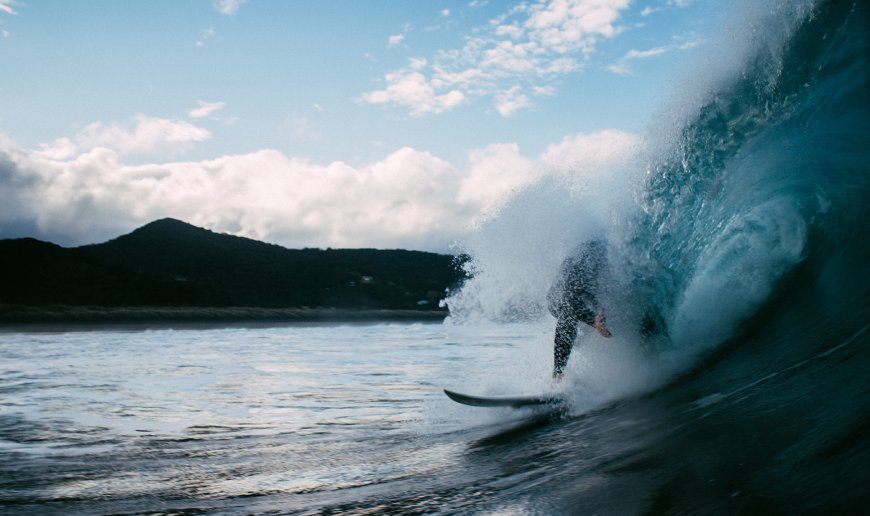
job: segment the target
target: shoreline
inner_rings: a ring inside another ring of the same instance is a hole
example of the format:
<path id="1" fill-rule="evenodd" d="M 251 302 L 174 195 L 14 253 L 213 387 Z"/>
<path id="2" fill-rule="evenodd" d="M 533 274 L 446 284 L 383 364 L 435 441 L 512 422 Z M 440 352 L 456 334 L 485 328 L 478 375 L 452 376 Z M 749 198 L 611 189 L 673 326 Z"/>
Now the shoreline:
<path id="1" fill-rule="evenodd" d="M 305 324 L 376 324 L 384 322 L 403 322 L 442 323 L 448 314 L 448 310 L 374 309 L 229 307 L 111 307 L 89 306 L 44 306 L 0 305 L 0 333 L 19 332 L 46 332 L 91 330 L 104 328 L 138 330 L 157 329 L 207 329 L 233 327 L 269 327 Z"/>

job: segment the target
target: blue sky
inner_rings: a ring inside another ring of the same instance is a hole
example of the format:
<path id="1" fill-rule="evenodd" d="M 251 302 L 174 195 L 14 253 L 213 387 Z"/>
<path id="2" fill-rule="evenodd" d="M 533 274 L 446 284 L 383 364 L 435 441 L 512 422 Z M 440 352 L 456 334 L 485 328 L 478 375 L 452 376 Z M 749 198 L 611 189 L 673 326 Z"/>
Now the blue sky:
<path id="1" fill-rule="evenodd" d="M 0 162 L 5 164 L 5 207 L 0 210 L 0 238 L 26 233 L 70 246 L 112 237 L 157 217 L 172 216 L 214 229 L 293 246 L 445 248 L 512 193 L 554 169 L 578 169 L 583 154 L 622 154 L 642 137 L 652 114 L 669 99 L 688 64 L 699 59 L 726 17 L 724 3 L 706 0 L 388 1 L 164 0 L 130 1 L 0 0 L 0 55 L 5 73 L 0 83 Z"/>

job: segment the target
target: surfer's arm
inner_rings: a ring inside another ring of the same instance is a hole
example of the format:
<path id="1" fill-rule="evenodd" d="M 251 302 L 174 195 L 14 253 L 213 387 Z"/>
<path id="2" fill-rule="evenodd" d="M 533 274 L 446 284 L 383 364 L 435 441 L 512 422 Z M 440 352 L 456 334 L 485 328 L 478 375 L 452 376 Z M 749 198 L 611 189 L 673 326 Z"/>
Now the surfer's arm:
<path id="1" fill-rule="evenodd" d="M 612 334 L 606 326 L 606 317 L 605 313 L 602 308 L 596 317 L 593 325 L 600 335 L 604 337 L 611 337 Z"/>

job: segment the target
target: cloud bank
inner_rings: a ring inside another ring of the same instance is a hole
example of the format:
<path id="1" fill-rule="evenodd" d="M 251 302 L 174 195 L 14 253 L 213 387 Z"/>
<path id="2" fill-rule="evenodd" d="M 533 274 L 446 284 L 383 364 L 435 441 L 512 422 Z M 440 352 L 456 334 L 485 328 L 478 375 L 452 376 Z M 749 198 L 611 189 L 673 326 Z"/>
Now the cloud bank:
<path id="1" fill-rule="evenodd" d="M 459 168 L 429 152 L 404 147 L 373 163 L 357 167 L 338 161 L 323 165 L 268 150 L 207 160 L 138 165 L 124 164 L 122 152 L 146 146 L 164 146 L 205 137 L 184 121 L 152 133 L 150 127 L 162 127 L 168 122 L 139 116 L 133 127 L 123 128 L 103 124 L 86 127 L 83 139 L 88 145 L 71 140 L 57 142 L 38 151 L 23 150 L 7 139 L 0 139 L 0 237 L 34 236 L 66 245 L 77 245 L 109 239 L 161 217 L 175 217 L 216 231 L 245 236 L 292 247 L 354 247 L 405 248 L 444 251 L 468 234 L 480 220 L 495 213 L 506 200 L 547 174 L 567 174 L 592 168 L 629 153 L 638 138 L 616 130 L 568 137 L 536 158 L 523 157 L 517 144 L 497 144 L 470 151 L 466 165 Z"/>

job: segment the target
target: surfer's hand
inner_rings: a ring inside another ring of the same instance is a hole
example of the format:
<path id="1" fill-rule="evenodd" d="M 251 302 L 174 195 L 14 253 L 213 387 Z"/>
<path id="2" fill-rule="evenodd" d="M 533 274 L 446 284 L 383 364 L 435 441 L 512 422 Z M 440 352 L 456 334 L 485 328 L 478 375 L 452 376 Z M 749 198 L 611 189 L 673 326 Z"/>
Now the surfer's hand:
<path id="1" fill-rule="evenodd" d="M 604 310 L 601 310 L 597 316 L 595 320 L 594 326 L 597 331 L 604 337 L 611 337 L 612 333 L 607 329 L 605 324 L 606 318 Z"/>

